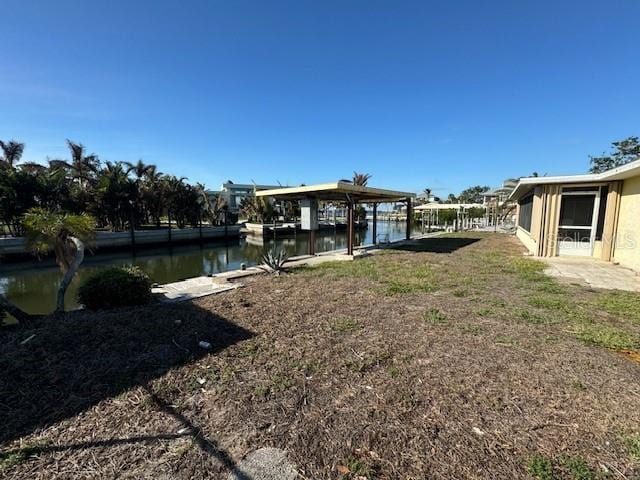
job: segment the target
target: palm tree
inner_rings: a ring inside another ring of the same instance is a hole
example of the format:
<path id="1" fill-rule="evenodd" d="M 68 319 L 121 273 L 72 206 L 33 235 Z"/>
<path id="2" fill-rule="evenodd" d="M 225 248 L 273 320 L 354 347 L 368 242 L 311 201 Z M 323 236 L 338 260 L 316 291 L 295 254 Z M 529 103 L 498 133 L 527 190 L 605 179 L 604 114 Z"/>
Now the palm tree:
<path id="1" fill-rule="evenodd" d="M 128 176 L 132 171 L 135 177 L 134 182 L 135 186 L 134 199 L 136 225 L 144 217 L 146 217 L 143 202 L 144 195 L 142 183 L 144 179 L 155 174 L 156 170 L 156 166 L 151 164 L 145 164 L 141 159 L 135 164 L 128 162 L 123 163 L 127 166 L 126 173 Z"/>
<path id="2" fill-rule="evenodd" d="M 143 185 L 142 192 L 145 206 L 148 214 L 155 222 L 157 227 L 160 227 L 161 218 L 163 210 L 163 206 L 164 174 L 163 174 L 156 169 L 147 173 Z"/>
<path id="3" fill-rule="evenodd" d="M 66 140 L 71 153 L 71 162 L 60 161 L 60 164 L 66 166 L 71 172 L 73 178 L 77 179 L 82 187 L 86 187 L 88 183 L 98 171 L 100 164 L 98 156 L 94 154 L 86 155 L 86 148 L 80 143 L 75 143 L 68 139 Z"/>
<path id="4" fill-rule="evenodd" d="M 123 162 L 111 162 L 107 161 L 101 172 L 97 189 L 99 204 L 98 210 L 102 218 L 111 226 L 112 230 L 118 230 L 124 228 L 125 223 L 130 221 L 134 206 L 133 201 L 136 186 L 133 181 L 127 175 Z"/>
<path id="5" fill-rule="evenodd" d="M 2 151 L 2 158 L 0 158 L 1 161 L 11 168 L 15 167 L 15 166 L 22 156 L 25 147 L 24 143 L 20 143 L 13 140 L 6 142 L 0 141 L 0 148 Z"/>
<path id="6" fill-rule="evenodd" d="M 353 177 L 353 184 L 359 186 L 363 186 L 363 187 L 367 186 L 368 180 L 373 176 L 369 174 L 367 174 L 354 172 Z"/>
<path id="7" fill-rule="evenodd" d="M 53 250 L 57 263 L 63 274 L 63 278 L 59 286 L 57 296 L 56 313 L 64 312 L 64 299 L 66 291 L 84 258 L 85 243 L 93 238 L 95 227 L 95 222 L 93 218 L 87 215 L 76 215 L 55 213 L 40 208 L 36 208 L 29 211 L 24 217 L 24 223 L 28 245 L 33 254 L 40 255 Z"/>
<path id="8" fill-rule="evenodd" d="M 128 167 L 126 171 L 127 175 L 133 172 L 135 176 L 137 181 L 140 181 L 144 178 L 155 173 L 157 168 L 154 164 L 146 164 L 140 159 L 137 163 L 133 164 L 129 162 L 123 162 Z"/>

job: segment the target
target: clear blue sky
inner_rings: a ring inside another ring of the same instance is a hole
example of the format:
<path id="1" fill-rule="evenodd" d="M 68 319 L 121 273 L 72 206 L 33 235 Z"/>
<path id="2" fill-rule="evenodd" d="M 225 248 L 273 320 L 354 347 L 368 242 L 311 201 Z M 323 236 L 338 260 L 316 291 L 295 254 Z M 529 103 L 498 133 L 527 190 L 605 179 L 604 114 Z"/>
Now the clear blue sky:
<path id="1" fill-rule="evenodd" d="M 580 173 L 588 169 L 588 155 L 607 151 L 611 141 L 640 133 L 640 1 L 380 1 L 374 0 L 270 1 L 59 1 L 0 0 L 3 16 L 0 49 L 0 139 L 14 138 L 26 143 L 25 159 L 43 162 L 46 157 L 67 157 L 65 138 L 81 142 L 105 160 L 144 160 L 172 173 L 216 187 L 224 180 L 290 183 L 314 183 L 350 176 L 354 170 L 372 173 L 372 185 L 417 191 L 429 186 L 442 195 L 475 184 L 498 184 L 504 177 L 540 174 Z"/>

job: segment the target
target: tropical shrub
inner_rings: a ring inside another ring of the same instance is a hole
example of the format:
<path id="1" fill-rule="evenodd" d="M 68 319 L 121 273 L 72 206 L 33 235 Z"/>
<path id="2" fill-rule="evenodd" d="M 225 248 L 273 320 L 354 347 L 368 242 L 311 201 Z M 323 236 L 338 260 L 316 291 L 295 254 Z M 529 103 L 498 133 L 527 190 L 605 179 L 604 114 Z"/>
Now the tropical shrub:
<path id="1" fill-rule="evenodd" d="M 151 282 L 148 276 L 139 268 L 135 266 L 124 266 L 122 267 L 114 267 L 99 271 L 86 280 L 80 287 L 78 293 L 78 301 L 90 310 L 97 310 L 148 304 L 151 300 Z"/>
<path id="2" fill-rule="evenodd" d="M 40 208 L 35 208 L 28 211 L 23 218 L 23 223 L 26 234 L 27 246 L 35 255 L 39 256 L 53 250 L 56 261 L 63 275 L 62 280 L 59 284 L 56 303 L 56 312 L 64 312 L 64 300 L 67 289 L 84 258 L 85 243 L 93 239 L 95 227 L 95 220 L 90 216 L 85 214 L 79 215 L 53 212 Z"/>
<path id="3" fill-rule="evenodd" d="M 281 272 L 286 271 L 284 265 L 288 258 L 288 256 L 284 250 L 280 250 L 278 251 L 274 248 L 263 255 L 264 266 L 261 266 L 262 269 L 266 271 L 275 275 L 279 275 Z"/>

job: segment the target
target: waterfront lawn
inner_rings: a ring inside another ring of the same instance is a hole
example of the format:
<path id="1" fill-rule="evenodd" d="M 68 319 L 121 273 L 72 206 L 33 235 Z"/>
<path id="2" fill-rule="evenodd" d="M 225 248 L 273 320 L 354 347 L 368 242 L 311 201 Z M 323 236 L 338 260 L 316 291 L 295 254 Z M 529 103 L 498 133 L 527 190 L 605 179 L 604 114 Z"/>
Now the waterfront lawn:
<path id="1" fill-rule="evenodd" d="M 550 279 L 543 274 L 544 264 L 524 256 L 516 239 L 500 234 L 467 234 L 417 242 L 409 248 L 389 249 L 358 261 L 324 264 L 278 277 L 261 276 L 246 280 L 246 288 L 174 306 L 154 306 L 100 314 L 76 313 L 26 331 L 1 334 L 3 391 L 0 401 L 3 445 L 0 460 L 0 476 L 7 478 L 224 478 L 232 465 L 255 448 L 273 446 L 285 449 L 300 471 L 300 479 L 551 478 L 581 479 L 636 478 L 640 473 L 640 363 L 640 298 L 637 294 L 599 291 Z M 213 351 L 204 351 L 196 345 L 201 339 L 214 343 Z"/>

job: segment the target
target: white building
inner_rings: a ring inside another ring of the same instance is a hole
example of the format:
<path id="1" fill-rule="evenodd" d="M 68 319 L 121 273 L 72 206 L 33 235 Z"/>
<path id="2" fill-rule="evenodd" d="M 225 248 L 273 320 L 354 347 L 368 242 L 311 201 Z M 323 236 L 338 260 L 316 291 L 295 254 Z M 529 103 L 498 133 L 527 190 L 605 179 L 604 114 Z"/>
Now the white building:
<path id="1" fill-rule="evenodd" d="M 221 185 L 221 189 L 218 191 L 207 191 L 207 194 L 211 196 L 220 194 L 228 206 L 231 213 L 238 213 L 241 201 L 245 198 L 253 197 L 256 190 L 265 190 L 282 188 L 283 186 L 247 184 L 237 184 L 229 180 Z"/>

